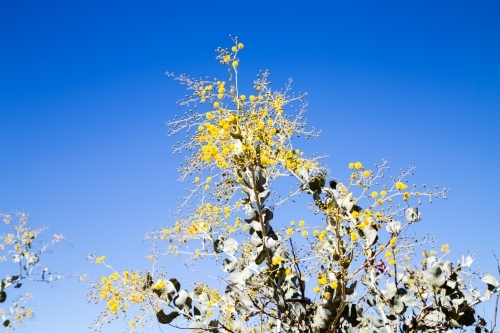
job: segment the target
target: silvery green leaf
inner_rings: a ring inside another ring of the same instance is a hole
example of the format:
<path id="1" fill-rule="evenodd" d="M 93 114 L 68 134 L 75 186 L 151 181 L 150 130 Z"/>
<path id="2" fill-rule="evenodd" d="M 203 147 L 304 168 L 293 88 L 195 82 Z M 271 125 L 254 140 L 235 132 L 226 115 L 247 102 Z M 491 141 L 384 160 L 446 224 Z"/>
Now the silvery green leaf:
<path id="1" fill-rule="evenodd" d="M 386 287 L 384 291 L 384 296 L 385 294 L 386 298 L 390 299 L 394 297 L 396 295 L 397 289 L 396 285 L 393 283 L 389 283 Z"/>
<path id="2" fill-rule="evenodd" d="M 416 222 L 421 220 L 421 214 L 418 209 L 417 207 L 414 207 L 406 209 L 405 214 L 406 219 L 411 223 L 414 222 Z"/>
<path id="3" fill-rule="evenodd" d="M 398 234 L 401 229 L 401 222 L 397 221 L 392 221 L 394 222 L 388 222 L 386 228 L 387 232 L 394 234 Z"/>
<path id="4" fill-rule="evenodd" d="M 173 321 L 173 320 L 179 316 L 179 313 L 175 311 L 172 312 L 168 314 L 168 315 L 164 313 L 163 309 L 156 314 L 158 322 L 162 324 L 168 324 Z"/>
<path id="5" fill-rule="evenodd" d="M 237 265 L 238 261 L 231 257 L 229 258 L 224 259 L 222 267 L 222 270 L 227 273 L 233 272 L 235 269 Z"/>
<path id="6" fill-rule="evenodd" d="M 234 272 L 230 274 L 229 279 L 234 284 L 242 286 L 246 284 L 246 282 L 249 278 L 253 276 L 253 272 L 247 267 L 245 267 L 242 271 L 238 272 Z"/>
<path id="7" fill-rule="evenodd" d="M 446 281 L 447 275 L 451 273 L 451 263 L 448 261 L 441 261 L 424 271 L 423 273 L 425 280 L 433 286 L 441 287 Z"/>
<path id="8" fill-rule="evenodd" d="M 214 250 L 216 253 L 220 253 L 224 251 L 224 247 L 223 242 L 224 242 L 226 238 L 225 236 L 221 235 L 214 241 Z"/>
<path id="9" fill-rule="evenodd" d="M 185 303 L 188 297 L 188 292 L 185 290 L 181 290 L 178 294 L 174 299 L 174 303 L 178 308 L 182 308 L 182 307 Z"/>
<path id="10" fill-rule="evenodd" d="M 257 249 L 258 251 L 254 261 L 256 265 L 260 265 L 261 263 L 265 261 L 266 257 L 266 250 L 261 245 L 260 249 L 261 250 Z"/>
<path id="11" fill-rule="evenodd" d="M 234 255 L 238 248 L 238 243 L 235 239 L 231 238 L 230 238 L 223 241 L 222 250 L 229 255 Z"/>
<path id="12" fill-rule="evenodd" d="M 251 244 L 257 247 L 261 246 L 263 243 L 262 239 L 260 238 L 256 232 L 255 232 L 251 235 L 250 240 Z M 260 224 L 259 225 L 260 227 Z"/>
<path id="13" fill-rule="evenodd" d="M 488 286 L 488 290 L 490 291 L 494 291 L 499 285 L 500 284 L 498 280 L 493 276 L 488 273 L 486 273 L 486 274 L 482 279 L 483 283 L 484 281 Z"/>
<path id="14" fill-rule="evenodd" d="M 263 192 L 259 193 L 259 198 L 261 206 L 270 195 L 270 191 L 268 190 L 264 190 Z"/>
<path id="15" fill-rule="evenodd" d="M 365 235 L 367 246 L 370 246 L 376 242 L 378 234 L 377 230 L 370 225 L 367 225 L 363 230 L 364 235 Z"/>
<path id="16" fill-rule="evenodd" d="M 461 265 L 465 267 L 470 267 L 473 262 L 473 258 L 471 256 L 467 256 L 465 259 L 462 257 Z"/>

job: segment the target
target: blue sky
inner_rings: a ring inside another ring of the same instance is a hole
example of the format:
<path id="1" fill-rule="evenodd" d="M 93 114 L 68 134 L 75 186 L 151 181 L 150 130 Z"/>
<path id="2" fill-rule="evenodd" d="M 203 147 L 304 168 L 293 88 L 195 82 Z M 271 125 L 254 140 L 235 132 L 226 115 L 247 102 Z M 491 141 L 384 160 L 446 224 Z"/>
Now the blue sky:
<path id="1" fill-rule="evenodd" d="M 245 45 L 241 63 L 241 78 L 249 87 L 259 69 L 270 69 L 276 89 L 292 76 L 296 90 L 309 92 L 309 123 L 323 129 L 322 137 L 303 146 L 309 150 L 329 154 L 327 162 L 337 178 L 348 176 L 347 163 L 359 160 L 370 166 L 388 156 L 395 171 L 410 164 L 417 166 L 415 182 L 450 187 L 449 200 L 423 206 L 424 220 L 417 231 L 436 234 L 441 241 L 451 243 L 454 258 L 476 249 L 483 270 L 495 270 L 491 249 L 500 252 L 497 240 L 500 140 L 500 2 L 496 1 L 258 1 L 246 2 L 100 1 L 1 1 L 0 10 L 0 211 L 22 210 L 30 214 L 32 224 L 50 226 L 49 233 L 63 233 L 73 245 L 62 245 L 46 258 L 50 266 L 98 277 L 104 272 L 84 261 L 87 251 L 106 255 L 118 269 L 144 267 L 148 247 L 140 238 L 147 231 L 172 222 L 168 218 L 186 184 L 177 184 L 175 169 L 180 160 L 169 152 L 174 140 L 167 138 L 164 122 L 181 112 L 174 102 L 185 94 L 182 88 L 164 75 L 165 71 L 201 76 L 223 77 L 226 71 L 214 60 L 216 47 L 230 45 L 229 34 L 237 35 Z M 37 307 L 36 320 L 25 325 L 23 332 L 84 332 L 100 308 L 85 303 L 86 285 L 66 280 L 53 288 L 33 286 Z"/>

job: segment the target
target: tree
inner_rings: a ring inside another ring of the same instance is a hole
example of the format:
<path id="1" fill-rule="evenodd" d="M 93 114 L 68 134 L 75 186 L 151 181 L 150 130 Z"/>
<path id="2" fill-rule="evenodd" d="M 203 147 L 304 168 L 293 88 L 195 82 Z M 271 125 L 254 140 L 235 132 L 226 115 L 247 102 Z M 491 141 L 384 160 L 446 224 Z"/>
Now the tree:
<path id="1" fill-rule="evenodd" d="M 12 288 L 19 289 L 28 281 L 41 282 L 50 284 L 66 276 L 66 275 L 51 271 L 48 267 L 42 267 L 41 258 L 54 246 L 59 242 L 65 240 L 63 235 L 55 234 L 50 242 L 37 244 L 37 243 L 44 234 L 45 228 L 33 228 L 29 223 L 28 214 L 19 212 L 11 214 L 0 214 L 4 226 L 10 229 L 8 233 L 0 236 L 0 249 L 2 252 L 0 259 L 3 269 L 10 271 L 12 275 L 2 276 L 0 283 L 0 303 L 5 303 L 7 300 L 9 305 L 7 308 L 0 307 L 0 314 L 2 317 L 2 324 L 8 331 L 24 321 L 33 317 L 33 311 L 29 303 L 33 297 L 30 293 L 20 294 L 12 299 L 7 296 L 14 292 L 8 290 Z"/>
<path id="2" fill-rule="evenodd" d="M 128 324 L 133 331 L 145 323 L 152 311 L 159 323 L 188 328 L 194 332 L 348 332 L 361 331 L 384 332 L 442 332 L 468 328 L 488 332 L 485 320 L 475 314 L 475 307 L 499 291 L 499 281 L 489 273 L 482 276 L 484 291 L 472 288 L 477 282 L 471 266 L 473 258 L 469 256 L 456 263 L 447 260 L 450 245 L 442 244 L 440 253 L 426 250 L 434 241 L 432 237 L 406 238 L 403 233 L 422 219 L 420 210 L 414 204 L 440 197 L 446 199 L 447 189 L 431 189 L 407 186 L 413 167 L 387 179 L 389 165 L 386 159 L 372 170 L 365 168 L 361 162 L 349 163 L 350 177 L 344 184 L 329 175 L 319 156 L 308 157 L 293 146 L 292 138 L 318 136 L 317 130 L 307 128 L 304 116 L 306 105 L 305 94 L 293 94 L 290 80 L 281 91 L 272 90 L 268 71 L 261 72 L 254 82 L 254 94 L 247 96 L 241 92 L 238 83 L 239 55 L 244 45 L 234 37 L 231 49 L 218 48 L 216 59 L 228 70 L 228 81 L 204 79 L 196 80 L 184 75 L 174 77 L 192 93 L 178 103 L 191 109 L 182 117 L 177 117 L 167 123 L 170 137 L 186 131 L 188 139 L 173 146 L 174 153 L 184 154 L 184 161 L 178 169 L 181 181 L 192 181 L 193 185 L 174 215 L 175 223 L 163 230 L 146 233 L 156 246 L 148 258 L 156 264 L 164 255 L 182 256 L 191 261 L 210 259 L 221 265 L 222 273 L 211 281 L 199 281 L 188 289 L 182 289 L 178 280 L 161 269 L 118 272 L 108 265 L 104 256 L 90 255 L 90 259 L 113 270 L 112 274 L 95 282 L 89 295 L 95 302 L 106 301 L 106 306 L 95 324 L 95 328 L 112 319 L 137 311 Z M 289 199 L 302 193 L 309 194 L 310 207 L 318 217 L 314 222 L 294 221 L 280 231 L 274 222 L 277 206 L 292 205 L 295 212 L 299 207 Z M 297 185 L 287 194 L 277 182 L 291 180 Z M 139 305 L 137 310 L 129 309 L 129 305 Z"/>

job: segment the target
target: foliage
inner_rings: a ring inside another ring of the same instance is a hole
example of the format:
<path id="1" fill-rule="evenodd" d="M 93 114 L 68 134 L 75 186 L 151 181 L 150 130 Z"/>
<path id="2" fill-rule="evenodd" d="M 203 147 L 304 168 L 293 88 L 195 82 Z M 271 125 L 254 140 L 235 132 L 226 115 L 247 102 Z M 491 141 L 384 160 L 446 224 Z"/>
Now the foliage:
<path id="1" fill-rule="evenodd" d="M 184 154 L 184 161 L 178 169 L 181 181 L 192 181 L 193 185 L 175 213 L 174 225 L 146 234 L 156 245 L 148 258 L 156 264 L 166 255 L 182 256 L 191 263 L 204 259 L 214 260 L 222 267 L 222 273 L 183 290 L 178 281 L 164 270 L 114 272 L 93 285 L 89 298 L 97 302 L 103 300 L 107 305 L 95 323 L 96 330 L 103 323 L 130 313 L 129 305 L 138 305 L 137 314 L 129 323 L 133 331 L 145 323 L 152 310 L 159 323 L 188 328 L 193 332 L 353 332 L 362 331 L 385 332 L 442 332 L 470 327 L 478 331 L 487 331 L 484 320 L 476 315 L 474 307 L 498 291 L 499 281 L 489 273 L 483 276 L 484 293 L 473 288 L 475 272 L 471 270 L 472 256 L 453 263 L 445 258 L 450 251 L 448 244 L 441 245 L 441 254 L 434 250 L 426 250 L 435 240 L 430 237 L 405 237 L 409 228 L 422 219 L 420 210 L 412 205 L 422 203 L 422 199 L 446 198 L 446 189 L 430 189 L 408 185 L 413 167 L 387 179 L 384 175 L 390 167 L 387 160 L 372 170 L 366 168 L 359 162 L 349 163 L 350 173 L 347 181 L 341 182 L 332 178 L 318 156 L 308 157 L 292 145 L 292 138 L 318 136 L 318 131 L 306 127 L 304 94 L 293 94 L 290 80 L 283 90 L 272 90 L 268 71 L 261 72 L 254 82 L 254 94 L 247 96 L 241 92 L 238 83 L 239 55 L 244 46 L 235 37 L 232 49 L 218 48 L 216 58 L 228 71 L 228 81 L 202 79 L 196 80 L 184 75 L 174 77 L 192 93 L 178 103 L 191 110 L 167 123 L 170 137 L 186 131 L 188 139 L 173 146 L 174 153 Z M 311 198 L 310 208 L 318 217 L 315 222 L 293 221 L 280 231 L 273 222 L 279 205 L 292 205 L 298 216 L 299 207 L 289 199 L 306 192 Z M 288 194 L 278 184 L 280 178 L 298 184 Z M 89 258 L 112 269 L 103 257 L 93 255 Z M 192 111 L 202 107 L 206 112 Z"/>
<path id="2" fill-rule="evenodd" d="M 34 228 L 30 226 L 28 219 L 28 215 L 24 213 L 16 213 L 12 214 L 0 214 L 5 227 L 11 229 L 9 233 L 0 236 L 0 248 L 1 252 L 0 259 L 4 270 L 9 270 L 13 275 L 3 275 L 0 284 L 0 303 L 6 303 L 10 305 L 6 308 L 0 307 L 0 313 L 2 316 L 2 325 L 9 330 L 21 323 L 25 320 L 33 317 L 33 311 L 28 302 L 34 297 L 29 293 L 19 295 L 10 301 L 8 295 L 15 294 L 10 288 L 21 288 L 26 281 L 33 281 L 42 282 L 50 284 L 64 277 L 64 275 L 52 272 L 48 267 L 42 267 L 41 258 L 54 246 L 59 242 L 65 240 L 64 236 L 55 234 L 50 242 L 46 243 L 37 244 L 44 232 L 46 228 Z"/>

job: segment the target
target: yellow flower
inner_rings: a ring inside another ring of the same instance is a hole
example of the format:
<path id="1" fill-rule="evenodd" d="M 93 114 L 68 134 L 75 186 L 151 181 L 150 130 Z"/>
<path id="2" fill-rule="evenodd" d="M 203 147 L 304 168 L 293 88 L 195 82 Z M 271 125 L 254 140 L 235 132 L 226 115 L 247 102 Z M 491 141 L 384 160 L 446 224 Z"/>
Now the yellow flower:
<path id="1" fill-rule="evenodd" d="M 244 101 L 246 98 L 246 96 L 244 95 L 240 95 L 240 100 Z"/>
<path id="2" fill-rule="evenodd" d="M 206 181 L 209 182 L 213 181 L 212 180 L 212 178 L 211 177 L 207 177 Z"/>
<path id="3" fill-rule="evenodd" d="M 314 230 L 313 232 L 314 236 L 318 237 L 319 235 L 319 231 L 318 230 Z"/>
<path id="4" fill-rule="evenodd" d="M 207 190 L 211 189 L 210 188 L 210 186 L 209 185 L 205 185 L 204 189 Z"/>
<path id="5" fill-rule="evenodd" d="M 375 191 L 374 190 L 371 194 L 372 199 L 373 198 L 377 198 L 378 197 L 378 193 Z"/>
<path id="6" fill-rule="evenodd" d="M 331 296 L 330 292 L 325 292 L 324 294 L 324 298 L 329 299 L 331 298 Z"/>
<path id="7" fill-rule="evenodd" d="M 151 261 L 153 260 L 153 256 L 152 255 L 148 255 L 147 258 L 150 262 Z"/>
<path id="8" fill-rule="evenodd" d="M 230 61 L 230 56 L 229 55 L 225 55 L 223 59 L 225 61 L 223 62 L 227 62 L 226 63 Z"/>
<path id="9" fill-rule="evenodd" d="M 350 169 L 354 169 L 355 168 L 355 164 L 353 163 L 349 163 L 349 167 Z"/>
<path id="10" fill-rule="evenodd" d="M 209 112 L 206 114 L 206 118 L 210 120 L 214 118 L 213 114 Z"/>
<path id="11" fill-rule="evenodd" d="M 294 226 L 295 224 L 294 220 L 293 222 L 292 220 L 290 223 L 291 226 Z"/>
<path id="12" fill-rule="evenodd" d="M 236 52 L 237 51 L 237 47 L 235 46 L 233 46 L 231 50 L 233 51 L 231 52 Z"/>
<path id="13" fill-rule="evenodd" d="M 395 265 L 396 263 L 395 259 L 391 259 L 389 262 L 390 265 Z"/>
<path id="14" fill-rule="evenodd" d="M 391 238 L 389 245 L 390 247 L 394 248 L 395 245 L 397 241 L 397 237 L 392 237 L 394 238 Z"/>
<path id="15" fill-rule="evenodd" d="M 326 277 L 322 277 L 320 278 L 319 278 L 317 282 L 318 282 L 319 285 L 326 285 L 326 284 L 328 281 Z"/>
<path id="16" fill-rule="evenodd" d="M 450 252 L 450 248 L 449 244 L 443 244 L 441 247 L 441 252 L 448 253 Z"/>
<path id="17" fill-rule="evenodd" d="M 359 212 L 355 211 L 352 213 L 352 217 L 356 219 L 359 217 Z"/>
<path id="18" fill-rule="evenodd" d="M 292 272 L 290 268 L 287 268 L 285 271 L 285 273 L 287 276 L 291 274 Z"/>
<path id="19" fill-rule="evenodd" d="M 380 193 L 381 196 L 383 197 L 388 193 L 384 190 L 382 190 Z"/>
<path id="20" fill-rule="evenodd" d="M 350 236 L 352 241 L 354 241 L 358 240 L 359 236 L 356 232 L 351 232 Z"/>
<path id="21" fill-rule="evenodd" d="M 195 180 L 195 182 L 199 182 L 200 178 L 198 177 L 196 177 Z"/>
<path id="22" fill-rule="evenodd" d="M 399 190 L 405 190 L 407 187 L 407 185 L 399 181 L 396 184 L 396 188 Z"/>
<path id="23" fill-rule="evenodd" d="M 294 231 L 293 229 L 287 229 L 286 233 L 289 235 L 292 235 Z"/>
<path id="24" fill-rule="evenodd" d="M 354 164 L 356 169 L 362 169 L 362 163 L 361 162 L 357 162 Z"/>
<path id="25" fill-rule="evenodd" d="M 319 293 L 320 292 L 320 288 L 316 286 L 313 290 L 315 293 Z"/>
<path id="26" fill-rule="evenodd" d="M 307 237 L 308 236 L 308 232 L 307 231 L 303 231 L 302 234 L 303 237 Z"/>
<path id="27" fill-rule="evenodd" d="M 386 251 L 385 254 L 385 258 L 391 258 L 392 257 L 392 253 L 390 251 Z"/>
<path id="28" fill-rule="evenodd" d="M 302 227 L 305 225 L 305 222 L 302 220 L 299 221 L 299 226 Z"/>
<path id="29" fill-rule="evenodd" d="M 236 68 L 238 66 L 238 62 L 239 61 L 235 60 L 232 62 L 232 66 Z"/>
<path id="30" fill-rule="evenodd" d="M 405 201 L 409 199 L 410 197 L 410 193 L 409 192 L 405 192 L 403 197 L 403 201 L 404 199 Z"/>
<path id="31" fill-rule="evenodd" d="M 217 102 L 217 101 L 213 103 L 214 108 L 219 108 L 220 105 L 219 102 Z"/>
<path id="32" fill-rule="evenodd" d="M 333 289 L 336 289 L 338 285 L 339 284 L 335 281 L 334 281 L 330 283 L 330 287 Z"/>
<path id="33" fill-rule="evenodd" d="M 135 327 L 136 325 L 137 324 L 133 321 L 130 321 L 129 325 L 132 327 Z"/>
<path id="34" fill-rule="evenodd" d="M 243 49 L 244 45 L 241 43 L 238 44 L 238 49 Z"/>
<path id="35" fill-rule="evenodd" d="M 368 178 L 371 174 L 371 171 L 367 170 L 363 172 L 363 176 L 364 178 Z"/>
<path id="36" fill-rule="evenodd" d="M 426 258 L 429 256 L 427 252 L 424 250 L 422 253 L 422 255 Z"/>

